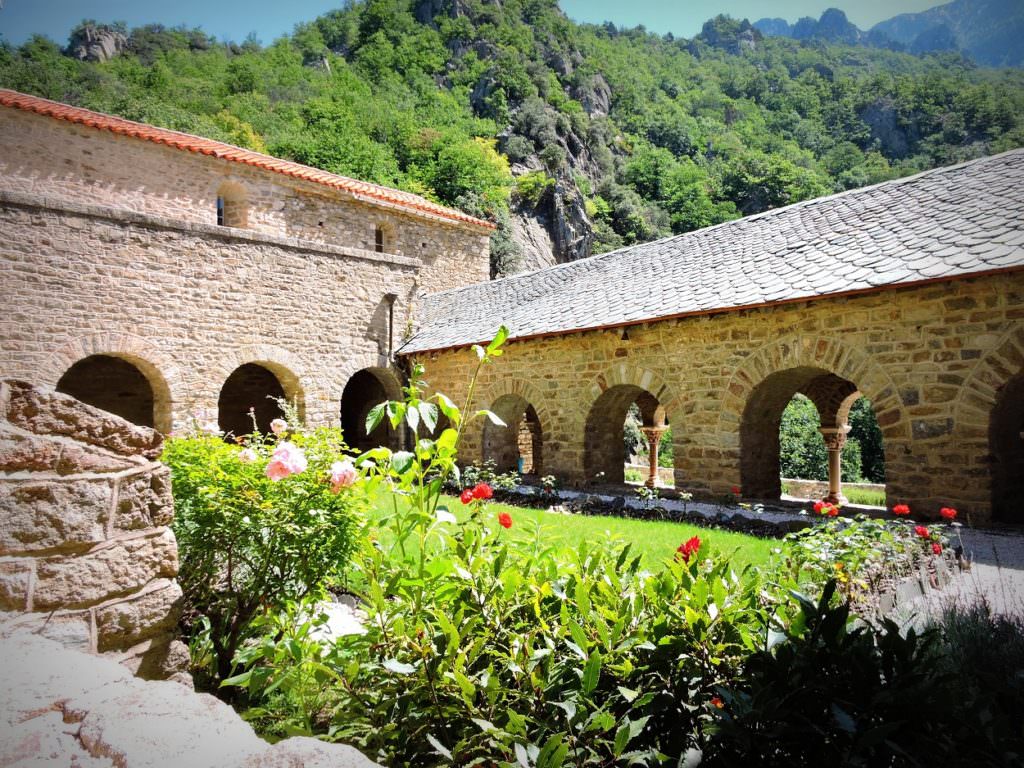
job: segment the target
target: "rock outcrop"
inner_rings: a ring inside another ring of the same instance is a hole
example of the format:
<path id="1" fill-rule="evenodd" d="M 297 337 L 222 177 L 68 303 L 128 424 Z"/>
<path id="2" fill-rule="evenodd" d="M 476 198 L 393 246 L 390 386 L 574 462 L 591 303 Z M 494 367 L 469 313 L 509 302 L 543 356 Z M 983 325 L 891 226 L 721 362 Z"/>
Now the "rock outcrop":
<path id="1" fill-rule="evenodd" d="M 128 40 L 125 34 L 115 28 L 105 25 L 84 24 L 75 30 L 70 39 L 67 51 L 69 55 L 84 61 L 103 62 L 108 61 L 124 51 L 128 45 Z"/>

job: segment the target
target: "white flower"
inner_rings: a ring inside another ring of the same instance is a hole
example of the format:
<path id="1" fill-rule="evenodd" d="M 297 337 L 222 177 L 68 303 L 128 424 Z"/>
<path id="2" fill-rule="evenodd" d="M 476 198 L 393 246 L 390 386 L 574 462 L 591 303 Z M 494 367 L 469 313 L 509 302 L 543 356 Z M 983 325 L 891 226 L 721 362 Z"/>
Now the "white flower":
<path id="1" fill-rule="evenodd" d="M 275 436 L 280 436 L 287 431 L 287 422 L 283 419 L 278 418 L 270 421 L 270 428 Z"/>
<path id="2" fill-rule="evenodd" d="M 214 421 L 211 421 L 206 423 L 201 427 L 202 431 L 208 434 L 213 435 L 220 436 L 224 434 L 220 429 L 218 423 Z"/>

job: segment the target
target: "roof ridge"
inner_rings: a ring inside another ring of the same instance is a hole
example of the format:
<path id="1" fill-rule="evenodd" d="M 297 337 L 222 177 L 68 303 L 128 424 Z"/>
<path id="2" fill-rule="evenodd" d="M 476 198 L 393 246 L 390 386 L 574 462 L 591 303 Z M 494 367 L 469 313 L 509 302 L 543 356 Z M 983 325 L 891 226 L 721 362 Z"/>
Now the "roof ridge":
<path id="1" fill-rule="evenodd" d="M 412 193 L 356 179 L 205 137 L 149 124 L 0 87 L 0 106 L 12 108 L 166 146 L 183 151 L 215 157 L 340 190 L 371 204 L 396 206 L 410 211 L 417 215 L 443 219 L 493 230 L 496 225 L 453 208 L 433 202 Z"/>

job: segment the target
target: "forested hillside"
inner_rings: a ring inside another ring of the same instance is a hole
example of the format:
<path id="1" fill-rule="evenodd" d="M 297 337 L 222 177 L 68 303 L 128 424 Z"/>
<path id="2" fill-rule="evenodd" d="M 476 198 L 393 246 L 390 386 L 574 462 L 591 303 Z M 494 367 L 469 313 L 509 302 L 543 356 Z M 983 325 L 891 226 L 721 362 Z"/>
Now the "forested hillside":
<path id="1" fill-rule="evenodd" d="M 959 54 L 911 54 L 814 40 L 765 37 L 748 23 L 718 16 L 693 40 L 568 21 L 553 0 L 366 0 L 297 25 L 293 34 L 265 46 L 253 41 L 226 45 L 198 31 L 150 26 L 130 30 L 89 21 L 71 32 L 65 48 L 43 38 L 0 48 L 0 85 L 242 145 L 347 175 L 406 189 L 500 222 L 492 247 L 494 274 L 507 274 L 700 227 L 796 201 L 1024 145 L 1024 71 L 981 69 Z"/>

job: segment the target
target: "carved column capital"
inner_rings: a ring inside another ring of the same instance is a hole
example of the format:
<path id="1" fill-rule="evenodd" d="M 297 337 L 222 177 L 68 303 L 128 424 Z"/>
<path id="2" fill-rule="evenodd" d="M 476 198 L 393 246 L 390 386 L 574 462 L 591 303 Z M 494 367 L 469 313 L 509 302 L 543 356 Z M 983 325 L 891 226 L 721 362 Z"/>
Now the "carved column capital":
<path id="1" fill-rule="evenodd" d="M 819 430 L 822 435 L 824 441 L 827 449 L 831 451 L 840 451 L 845 444 L 847 436 L 851 429 L 848 424 L 838 428 L 831 428 L 823 427 Z"/>

